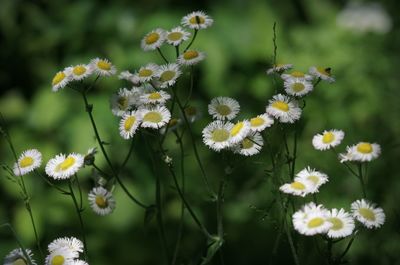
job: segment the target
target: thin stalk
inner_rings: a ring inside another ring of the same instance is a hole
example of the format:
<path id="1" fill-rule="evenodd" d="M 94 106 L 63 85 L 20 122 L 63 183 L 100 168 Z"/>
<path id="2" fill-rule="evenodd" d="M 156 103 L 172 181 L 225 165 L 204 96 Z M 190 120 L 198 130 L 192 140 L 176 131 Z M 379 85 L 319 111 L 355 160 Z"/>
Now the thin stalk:
<path id="1" fill-rule="evenodd" d="M 189 102 L 192 95 L 193 88 L 194 84 L 194 67 L 193 64 L 190 68 L 190 81 L 189 92 L 186 100 L 183 106 L 184 110 L 186 108 Z"/>
<path id="2" fill-rule="evenodd" d="M 194 33 L 190 43 L 188 45 L 184 50 L 185 53 L 189 48 L 190 48 L 197 36 L 198 30 L 199 29 L 194 29 Z"/>
<path id="3" fill-rule="evenodd" d="M 286 217 L 286 212 L 285 214 L 285 227 L 286 233 L 290 247 L 293 258 L 295 264 L 298 265 L 300 264 L 299 259 L 296 252 L 296 249 L 294 245 L 293 240 L 288 223 Z"/>
<path id="4" fill-rule="evenodd" d="M 339 256 L 338 261 L 339 264 L 341 264 L 342 259 L 343 259 L 350 249 L 355 239 L 356 235 L 356 233 L 354 233 L 354 235 L 351 239 L 346 247 L 346 248 L 343 253 Z"/>
<path id="5" fill-rule="evenodd" d="M 332 256 L 332 251 L 333 243 L 331 239 L 329 237 L 327 240 L 327 259 L 328 265 L 330 265 L 334 264 L 334 262 Z"/>
<path id="6" fill-rule="evenodd" d="M 18 245 L 22 251 L 23 254 L 25 258 L 28 263 L 28 265 L 33 265 L 32 261 L 31 261 L 30 257 L 26 251 L 26 250 L 22 243 L 17 234 L 13 228 L 11 224 L 7 223 L 5 223 L 0 225 L 0 229 L 2 227 L 8 227 L 11 231 L 12 232 L 14 237 L 17 242 Z"/>
<path id="7" fill-rule="evenodd" d="M 160 55 L 165 62 L 166 63 L 168 64 L 169 62 L 166 58 L 162 52 L 160 48 L 157 48 L 157 50 Z"/>
<path id="8" fill-rule="evenodd" d="M 213 198 L 215 198 L 216 194 L 215 193 L 211 188 L 205 171 L 198 152 L 196 144 L 194 135 L 192 131 L 191 126 L 184 109 L 177 94 L 175 87 L 172 90 L 177 102 L 179 108 L 183 116 L 185 122 L 188 129 L 192 144 L 193 149 L 195 154 L 196 160 L 201 170 L 203 179 L 204 182 L 208 191 Z"/>
<path id="9" fill-rule="evenodd" d="M 179 45 L 177 46 L 175 46 L 176 56 L 176 58 L 178 58 L 180 53 L 179 50 Z"/>
<path id="10" fill-rule="evenodd" d="M 360 162 L 358 165 L 359 178 L 362 190 L 362 191 L 364 198 L 367 198 L 366 189 L 363 175 L 362 170 L 362 165 Z"/>
<path id="11" fill-rule="evenodd" d="M 100 146 L 100 148 L 112 172 L 113 177 L 117 180 L 118 183 L 126 194 L 131 200 L 133 202 L 139 206 L 144 209 L 148 209 L 148 206 L 144 204 L 134 197 L 129 191 L 123 183 L 111 162 L 104 147 L 104 142 L 102 141 L 100 136 L 92 113 L 93 107 L 93 106 L 89 104 L 86 96 L 85 92 L 81 92 L 85 105 L 86 112 L 88 113 L 97 141 Z"/>
<path id="12" fill-rule="evenodd" d="M 295 124 L 294 140 L 293 153 L 291 169 L 291 179 L 293 180 L 294 178 L 295 168 L 297 153 L 297 127 Z"/>
<path id="13" fill-rule="evenodd" d="M 87 250 L 88 248 L 85 234 L 85 230 L 83 221 L 81 213 L 83 212 L 83 209 L 79 207 L 78 203 L 73 190 L 72 184 L 72 180 L 70 178 L 68 184 L 69 185 L 70 195 L 73 201 L 75 208 L 77 214 L 79 219 L 81 231 L 82 239 L 83 237 L 84 249 L 84 253 L 85 259 L 87 262 L 88 258 L 88 252 Z"/>
<path id="14" fill-rule="evenodd" d="M 177 239 L 173 256 L 171 263 L 171 265 L 175 265 L 179 252 L 180 245 L 183 232 L 184 222 L 185 205 L 183 201 L 181 201 L 181 212 L 179 225 Z M 181 178 L 181 186 L 182 192 L 184 195 L 185 191 L 185 176 L 184 157 L 185 157 L 182 139 L 176 131 L 175 130 L 175 135 L 177 139 L 180 149 L 180 158 Z"/>

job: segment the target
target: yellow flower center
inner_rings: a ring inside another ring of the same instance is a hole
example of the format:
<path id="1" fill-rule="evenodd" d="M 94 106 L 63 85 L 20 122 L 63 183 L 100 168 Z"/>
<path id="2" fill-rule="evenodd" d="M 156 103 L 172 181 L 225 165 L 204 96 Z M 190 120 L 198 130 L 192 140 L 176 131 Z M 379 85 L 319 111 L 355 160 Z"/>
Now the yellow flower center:
<path id="1" fill-rule="evenodd" d="M 263 118 L 259 117 L 254 117 L 256 118 L 252 118 L 250 121 L 252 127 L 258 127 L 264 124 L 265 122 L 265 120 Z"/>
<path id="2" fill-rule="evenodd" d="M 193 17 L 189 19 L 189 22 L 192 24 L 204 24 L 205 22 L 205 18 L 200 16 L 193 16 Z"/>
<path id="3" fill-rule="evenodd" d="M 273 107 L 282 111 L 287 112 L 289 111 L 289 106 L 286 102 L 282 101 L 276 101 L 272 103 L 272 107 Z"/>
<path id="4" fill-rule="evenodd" d="M 328 144 L 334 141 L 335 139 L 335 135 L 331 132 L 326 132 L 323 134 L 322 141 L 323 143 Z"/>
<path id="5" fill-rule="evenodd" d="M 61 255 L 57 255 L 53 257 L 51 261 L 51 265 L 63 265 L 65 261 L 64 257 Z"/>
<path id="6" fill-rule="evenodd" d="M 230 132 L 231 136 L 236 136 L 242 129 L 244 125 L 244 123 L 243 122 L 239 122 L 235 124 L 232 128 Z"/>
<path id="7" fill-rule="evenodd" d="M 319 177 L 318 177 L 314 175 L 311 175 L 306 178 L 315 184 L 318 184 L 319 180 Z"/>
<path id="8" fill-rule="evenodd" d="M 98 195 L 97 197 L 96 195 L 95 202 L 98 207 L 103 209 L 108 207 L 108 203 L 106 199 L 102 196 Z"/>
<path id="9" fill-rule="evenodd" d="M 183 58 L 186 60 L 190 60 L 195 58 L 199 56 L 199 53 L 197 51 L 193 50 L 188 50 L 190 51 L 186 51 L 183 55 Z"/>
<path id="10" fill-rule="evenodd" d="M 159 112 L 153 111 L 149 111 L 151 112 L 146 113 L 143 118 L 143 121 L 154 123 L 158 123 L 162 121 L 162 116 Z"/>
<path id="11" fill-rule="evenodd" d="M 330 68 L 318 67 L 317 66 L 317 71 L 321 74 L 326 76 L 330 76 L 331 75 L 330 72 Z"/>
<path id="12" fill-rule="evenodd" d="M 375 221 L 376 217 L 375 218 L 375 214 L 371 209 L 367 208 L 360 208 L 358 211 L 362 217 L 363 216 L 366 219 L 370 221 Z"/>
<path id="13" fill-rule="evenodd" d="M 131 116 L 129 117 L 125 120 L 124 127 L 125 131 L 129 131 L 135 123 L 136 122 L 136 118 L 135 116 Z"/>
<path id="14" fill-rule="evenodd" d="M 369 143 L 359 143 L 357 146 L 357 151 L 364 154 L 368 154 L 372 152 L 373 150 L 372 145 Z"/>
<path id="15" fill-rule="evenodd" d="M 160 37 L 159 33 L 153 32 L 149 34 L 145 37 L 145 43 L 148 45 L 150 45 L 158 41 Z"/>
<path id="16" fill-rule="evenodd" d="M 212 140 L 216 142 L 223 142 L 228 140 L 230 135 L 228 131 L 225 129 L 215 129 L 212 133 Z"/>
<path id="17" fill-rule="evenodd" d="M 20 258 L 16 259 L 15 261 L 13 261 L 12 265 L 27 265 L 27 263 L 24 259 Z"/>
<path id="18" fill-rule="evenodd" d="M 226 105 L 221 104 L 216 106 L 216 110 L 220 115 L 225 116 L 229 115 L 232 111 L 230 107 Z"/>
<path id="19" fill-rule="evenodd" d="M 318 217 L 311 219 L 308 223 L 308 225 L 307 223 L 308 228 L 315 228 L 320 226 L 324 224 L 325 220 L 324 219 L 320 217 Z"/>
<path id="20" fill-rule="evenodd" d="M 297 71 L 295 71 L 291 73 L 292 76 L 297 78 L 301 78 L 305 76 L 303 72 Z"/>
<path id="21" fill-rule="evenodd" d="M 329 222 L 333 224 L 331 228 L 329 229 L 337 231 L 338 230 L 342 229 L 344 226 L 344 225 L 341 219 L 334 217 L 332 217 L 327 219 Z"/>
<path id="22" fill-rule="evenodd" d="M 128 106 L 128 98 L 124 96 L 120 96 L 122 97 L 119 97 L 117 101 L 120 109 L 125 110 Z"/>
<path id="23" fill-rule="evenodd" d="M 178 41 L 182 38 L 183 34 L 180 32 L 172 32 L 168 34 L 167 38 L 172 41 Z"/>
<path id="24" fill-rule="evenodd" d="M 84 74 L 86 72 L 86 68 L 83 66 L 76 66 L 73 68 L 73 72 L 74 74 L 79 76 Z"/>
<path id="25" fill-rule="evenodd" d="M 75 158 L 70 156 L 71 157 L 67 157 L 62 163 L 58 164 L 55 170 L 58 171 L 64 171 L 66 170 L 75 164 Z"/>
<path id="26" fill-rule="evenodd" d="M 28 157 L 24 157 L 20 162 L 20 167 L 22 168 L 30 166 L 34 163 L 34 161 L 32 157 L 26 156 Z"/>
<path id="27" fill-rule="evenodd" d="M 292 87 L 292 89 L 296 92 L 300 92 L 304 90 L 305 88 L 304 84 L 300 83 L 294 83 Z"/>
<path id="28" fill-rule="evenodd" d="M 176 73 L 175 71 L 167 70 L 162 73 L 160 77 L 160 81 L 165 82 L 169 81 L 173 79 L 175 77 Z"/>
<path id="29" fill-rule="evenodd" d="M 250 139 L 246 138 L 241 142 L 241 145 L 244 150 L 245 149 L 249 149 L 253 147 L 254 145 L 254 144 Z"/>
<path id="30" fill-rule="evenodd" d="M 152 100 L 157 100 L 162 98 L 161 94 L 158 92 L 154 92 L 152 93 L 147 97 Z"/>
<path id="31" fill-rule="evenodd" d="M 304 184 L 300 182 L 296 181 L 294 183 L 293 181 L 290 185 L 293 189 L 298 190 L 304 190 L 306 188 Z"/>
<path id="32" fill-rule="evenodd" d="M 150 69 L 145 69 L 147 68 L 139 70 L 139 74 L 138 72 L 139 77 L 148 77 L 152 75 L 153 73 L 154 72 Z"/>
<path id="33" fill-rule="evenodd" d="M 63 72 L 58 72 L 54 77 L 52 81 L 52 84 L 53 86 L 58 84 L 63 81 L 66 77 L 65 73 Z"/>
<path id="34" fill-rule="evenodd" d="M 109 71 L 111 68 L 111 64 L 108 62 L 104 60 L 99 60 L 97 64 L 98 68 L 100 68 L 102 70 Z"/>

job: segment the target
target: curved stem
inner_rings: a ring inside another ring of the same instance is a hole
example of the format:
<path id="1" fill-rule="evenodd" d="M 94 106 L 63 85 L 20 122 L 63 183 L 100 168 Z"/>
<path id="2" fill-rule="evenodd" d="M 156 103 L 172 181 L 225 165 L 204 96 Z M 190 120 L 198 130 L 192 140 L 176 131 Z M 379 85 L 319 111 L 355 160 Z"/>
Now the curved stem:
<path id="1" fill-rule="evenodd" d="M 197 36 L 198 30 L 199 29 L 194 29 L 194 33 L 190 43 L 188 45 L 184 50 L 185 53 L 189 48 L 190 48 Z"/>
<path id="2" fill-rule="evenodd" d="M 118 174 L 115 169 L 110 160 L 104 147 L 104 143 L 101 139 L 92 113 L 93 107 L 93 106 L 89 104 L 86 96 L 85 92 L 80 93 L 82 94 L 85 105 L 86 112 L 88 113 L 95 135 L 101 150 L 112 172 L 113 176 L 117 181 L 123 190 L 126 194 L 134 203 L 143 208 L 146 209 L 149 207 L 142 203 L 132 195 L 123 183 L 119 177 Z"/>
<path id="3" fill-rule="evenodd" d="M 51 187 L 56 189 L 62 193 L 63 194 L 69 195 L 69 192 L 57 186 L 48 180 L 46 177 L 36 170 L 34 170 L 34 173 L 38 176 L 39 176 Z"/>
<path id="4" fill-rule="evenodd" d="M 358 167 L 359 177 L 357 178 L 359 178 L 362 190 L 362 191 L 364 198 L 367 198 L 366 189 L 363 175 L 362 170 L 362 164 L 360 163 L 359 162 Z"/>
<path id="5" fill-rule="evenodd" d="M 7 223 L 5 223 L 0 225 L 0 229 L 2 227 L 8 227 L 11 231 L 13 234 L 13 235 L 25 258 L 28 263 L 28 265 L 33 265 L 32 261 L 31 261 L 30 257 L 26 251 L 26 250 L 18 236 L 11 224 Z"/>
<path id="6" fill-rule="evenodd" d="M 68 184 L 69 185 L 70 195 L 73 201 L 75 208 L 77 214 L 79 219 L 81 229 L 81 233 L 84 245 L 84 254 L 86 262 L 88 259 L 88 253 L 87 248 L 88 250 L 87 244 L 84 225 L 82 217 L 81 212 L 83 212 L 83 209 L 79 207 L 77 200 L 73 191 L 72 185 L 72 181 L 70 178 Z"/>
<path id="7" fill-rule="evenodd" d="M 157 50 L 160 55 L 165 62 L 166 63 L 168 64 L 169 62 L 166 58 L 162 52 L 160 48 L 157 48 Z"/>
<path id="8" fill-rule="evenodd" d="M 193 134 L 190 123 L 188 119 L 182 104 L 181 103 L 176 91 L 175 87 L 173 87 L 172 91 L 174 92 L 173 93 L 176 98 L 177 103 L 184 119 L 186 125 L 189 131 L 189 133 L 191 140 L 193 149 L 195 154 L 196 160 L 201 170 L 203 179 L 204 182 L 208 191 L 213 198 L 217 197 L 216 196 L 215 192 L 211 189 L 207 176 L 201 161 L 200 158 L 197 148 L 194 135 Z"/>

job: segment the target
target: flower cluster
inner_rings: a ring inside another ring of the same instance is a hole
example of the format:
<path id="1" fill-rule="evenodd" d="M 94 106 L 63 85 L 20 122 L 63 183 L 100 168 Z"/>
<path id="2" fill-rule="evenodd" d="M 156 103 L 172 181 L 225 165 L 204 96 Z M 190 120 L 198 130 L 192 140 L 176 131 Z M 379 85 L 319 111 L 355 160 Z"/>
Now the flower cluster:
<path id="1" fill-rule="evenodd" d="M 351 213 L 346 212 L 344 209 L 330 209 L 332 210 L 325 209 L 323 205 L 317 205 L 313 202 L 306 204 L 292 216 L 294 228 L 301 234 L 310 236 L 318 234 L 325 234 L 331 238 L 341 238 L 346 237 L 352 234 L 355 228 L 355 224 L 354 220 L 356 220 L 368 229 L 381 227 L 385 220 L 385 215 L 382 209 L 363 199 L 355 201 L 351 205 Z"/>
<path id="2" fill-rule="evenodd" d="M 208 112 L 215 120 L 205 127 L 202 132 L 204 143 L 212 149 L 218 152 L 224 149 L 228 149 L 236 153 L 247 156 L 255 155 L 260 152 L 264 142 L 260 132 L 273 125 L 274 121 L 268 114 L 264 113 L 252 118 L 249 120 L 242 120 L 235 123 L 230 122 L 239 114 L 240 106 L 236 100 L 228 97 L 218 97 L 213 99 L 208 106 Z"/>
<path id="3" fill-rule="evenodd" d="M 287 183 L 281 186 L 280 190 L 285 193 L 303 197 L 309 194 L 313 194 L 319 191 L 319 187 L 327 182 L 328 182 L 328 177 L 326 174 L 307 167 L 299 172 L 294 179 L 293 183 Z"/>
<path id="4" fill-rule="evenodd" d="M 83 243 L 79 239 L 72 237 L 65 237 L 63 238 L 59 238 L 53 241 L 48 245 L 48 249 L 49 253 L 46 258 L 45 265 L 89 265 L 84 261 L 79 259 L 80 253 L 82 253 L 84 248 Z"/>
<path id="5" fill-rule="evenodd" d="M 80 64 L 73 66 L 67 67 L 63 70 L 56 73 L 52 80 L 52 91 L 56 92 L 68 85 L 70 82 L 77 81 L 81 81 L 86 78 L 92 75 L 103 76 L 108 76 L 116 74 L 116 69 L 114 65 L 110 61 L 106 59 L 95 58 L 91 60 L 89 64 Z"/>

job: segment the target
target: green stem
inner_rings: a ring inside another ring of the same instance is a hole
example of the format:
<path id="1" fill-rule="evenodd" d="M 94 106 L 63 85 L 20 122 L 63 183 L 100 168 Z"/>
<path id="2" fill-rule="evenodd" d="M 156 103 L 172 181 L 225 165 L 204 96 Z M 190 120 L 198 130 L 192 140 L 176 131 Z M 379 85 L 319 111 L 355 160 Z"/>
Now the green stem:
<path id="1" fill-rule="evenodd" d="M 197 148 L 194 135 L 192 131 L 191 126 L 184 109 L 182 104 L 181 103 L 175 88 L 174 86 L 172 90 L 174 92 L 173 93 L 176 98 L 177 103 L 180 110 L 184 119 L 186 125 L 189 131 L 190 138 L 191 138 L 192 145 L 196 159 L 197 162 L 201 170 L 202 174 L 203 180 L 209 193 L 214 199 L 216 196 L 215 192 L 211 189 L 207 176 L 201 161 L 200 158 Z"/>
<path id="2" fill-rule="evenodd" d="M 17 242 L 18 245 L 23 253 L 24 256 L 28 263 L 28 265 L 33 265 L 32 261 L 31 261 L 30 257 L 26 251 L 26 250 L 22 243 L 17 234 L 11 225 L 12 224 L 6 223 L 0 225 L 0 229 L 2 227 L 8 227 L 11 231 L 12 232 L 14 237 Z"/>
<path id="3" fill-rule="evenodd" d="M 157 48 L 157 50 L 160 55 L 165 62 L 166 63 L 168 64 L 169 62 L 166 58 L 162 52 L 160 48 Z"/>
<path id="4" fill-rule="evenodd" d="M 176 58 L 178 58 L 180 53 L 179 52 L 179 45 L 177 46 L 175 46 L 176 56 Z"/>
<path id="5" fill-rule="evenodd" d="M 184 50 L 185 53 L 189 48 L 190 48 L 197 36 L 198 30 L 199 29 L 194 29 L 194 33 L 190 43 L 188 45 Z"/>
<path id="6" fill-rule="evenodd" d="M 132 195 L 123 183 L 111 162 L 104 147 L 104 143 L 101 139 L 92 113 L 93 107 L 93 106 L 89 104 L 86 96 L 85 92 L 80 93 L 82 94 L 85 105 L 86 112 L 88 113 L 95 135 L 101 150 L 112 172 L 113 177 L 115 178 L 123 190 L 126 194 L 131 200 L 133 202 L 139 206 L 144 209 L 146 209 L 149 207 L 142 203 Z"/>
<path id="7" fill-rule="evenodd" d="M 359 178 L 362 190 L 362 191 L 364 198 L 367 198 L 366 189 L 365 185 L 364 178 L 362 171 L 362 165 L 360 162 L 358 165 Z"/>
<path id="8" fill-rule="evenodd" d="M 36 170 L 34 170 L 34 173 L 38 176 L 39 176 L 51 187 L 56 189 L 62 193 L 63 194 L 69 195 L 69 192 L 57 186 L 48 180 L 46 177 Z"/>
<path id="9" fill-rule="evenodd" d="M 330 265 L 334 264 L 334 262 L 332 256 L 332 250 L 333 244 L 332 239 L 328 238 L 327 241 L 327 259 L 328 265 Z"/>
<path id="10" fill-rule="evenodd" d="M 85 230 L 83 221 L 81 213 L 83 212 L 83 209 L 79 207 L 77 200 L 73 191 L 72 185 L 72 181 L 70 178 L 68 182 L 70 193 L 70 195 L 73 201 L 75 209 L 79 219 L 81 230 L 81 234 L 83 239 L 84 247 L 84 254 L 86 262 L 88 259 L 88 252 L 87 250 L 88 248 L 85 234 Z"/>
<path id="11" fill-rule="evenodd" d="M 355 231 L 353 236 L 346 247 L 346 248 L 343 253 L 339 256 L 338 260 L 338 264 L 342 264 L 342 260 L 350 249 L 354 241 L 356 236 L 356 232 Z"/>

